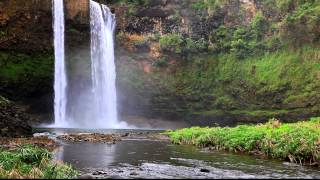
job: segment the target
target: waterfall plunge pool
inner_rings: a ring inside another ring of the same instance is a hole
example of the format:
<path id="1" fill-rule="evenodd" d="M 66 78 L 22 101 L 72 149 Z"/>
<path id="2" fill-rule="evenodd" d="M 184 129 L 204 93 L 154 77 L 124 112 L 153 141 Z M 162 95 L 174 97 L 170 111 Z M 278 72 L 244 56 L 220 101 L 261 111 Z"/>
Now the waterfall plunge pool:
<path id="1" fill-rule="evenodd" d="M 167 141 L 162 141 L 145 138 L 126 138 L 114 144 L 85 142 L 71 142 L 62 140 L 58 140 L 60 146 L 54 155 L 55 159 L 70 163 L 84 174 L 92 174 L 96 177 L 105 178 L 203 178 L 292 178 L 320 178 L 320 173 L 319 169 L 301 166 L 281 161 L 240 154 L 236 154 L 223 152 L 209 151 L 186 145 L 174 145 Z M 125 133 L 148 134 L 163 132 L 161 130 L 130 130 L 132 129 L 118 130 L 113 129 L 97 130 L 69 129 L 36 129 L 35 132 L 48 132 L 53 136 L 66 133 L 88 133 L 121 134 Z"/>

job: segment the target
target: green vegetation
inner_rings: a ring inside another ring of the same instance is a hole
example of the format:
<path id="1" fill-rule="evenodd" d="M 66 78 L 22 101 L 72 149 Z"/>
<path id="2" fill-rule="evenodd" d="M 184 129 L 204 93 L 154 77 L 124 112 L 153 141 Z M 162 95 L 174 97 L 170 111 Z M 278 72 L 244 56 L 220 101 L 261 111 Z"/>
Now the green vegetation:
<path id="1" fill-rule="evenodd" d="M 169 34 L 162 36 L 159 41 L 160 45 L 163 50 L 166 50 L 171 51 L 177 53 L 177 54 L 182 53 L 182 48 L 184 41 L 182 35 L 178 34 Z"/>
<path id="2" fill-rule="evenodd" d="M 309 121 L 287 124 L 282 124 L 277 120 L 272 119 L 267 123 L 254 126 L 248 125 L 240 125 L 234 128 L 224 127 L 204 128 L 196 127 L 165 132 L 171 137 L 172 142 L 178 144 L 190 144 L 205 147 L 210 146 L 217 150 L 224 150 L 236 152 L 249 152 L 262 153 L 273 158 L 278 158 L 301 164 L 319 165 L 320 161 L 320 118 L 313 118 Z"/>
<path id="3" fill-rule="evenodd" d="M 319 75 L 320 69 L 320 48 L 307 46 L 299 49 L 289 49 L 267 54 L 258 58 L 247 58 L 240 61 L 235 57 L 231 55 L 212 56 L 196 55 L 192 57 L 188 64 L 178 66 L 174 75 L 167 76 L 163 75 L 163 81 L 172 94 L 176 94 L 184 96 L 197 98 L 198 103 L 192 102 L 185 102 L 191 112 L 206 111 L 211 111 L 212 109 L 227 110 L 238 110 L 268 112 L 272 111 L 276 112 L 280 110 L 285 111 L 294 108 L 303 108 L 310 107 L 305 111 L 319 112 L 320 105 L 318 101 L 319 96 L 317 93 L 320 89 Z M 271 115 L 269 112 L 265 114 Z"/>
<path id="4" fill-rule="evenodd" d="M 312 0 L 265 0 L 260 2 L 262 6 L 258 10 L 250 20 L 249 22 L 246 22 L 245 14 L 240 12 L 234 12 L 232 19 L 238 19 L 238 23 L 235 25 L 226 27 L 226 23 L 221 23 L 219 27 L 209 32 L 208 40 L 209 46 L 209 53 L 220 54 L 233 54 L 239 59 L 243 59 L 247 57 L 256 57 L 262 55 L 267 52 L 272 52 L 284 46 L 300 47 L 303 44 L 319 44 L 319 28 L 317 28 L 320 24 L 320 1 Z M 206 9 L 212 13 L 199 15 L 203 18 L 209 18 L 219 14 L 223 9 L 228 8 L 228 4 L 232 2 L 217 0 L 204 0 L 192 3 L 191 7 L 200 11 Z"/>
<path id="5" fill-rule="evenodd" d="M 209 13 L 210 12 L 217 10 L 220 7 L 226 3 L 226 0 L 199 0 L 201 1 L 193 2 L 191 5 L 192 8 L 196 10 L 202 10 L 207 9 Z"/>
<path id="6" fill-rule="evenodd" d="M 17 178 L 17 179 L 21 178 L 40 179 L 38 178 L 51 179 L 69 179 L 77 177 L 78 172 L 71 167 L 71 166 L 56 162 L 52 162 L 52 155 L 46 149 L 42 149 L 34 146 L 27 145 L 11 150 L 0 150 L 0 178 L 11 178 L 9 179 Z"/>
<path id="7" fill-rule="evenodd" d="M 48 78 L 51 77 L 52 67 L 54 61 L 52 55 L 43 55 L 31 56 L 26 54 L 16 53 L 4 53 L 4 52 L 0 54 L 0 72 L 1 78 L 6 79 L 9 81 L 17 81 L 24 76 L 28 76 L 24 78 L 29 78 L 35 77 L 39 78 L 44 77 Z"/>
<path id="8" fill-rule="evenodd" d="M 7 35 L 7 33 L 3 31 L 0 30 L 0 39 L 3 38 L 5 38 Z"/>
<path id="9" fill-rule="evenodd" d="M 0 107 L 2 105 L 6 105 L 10 103 L 10 101 L 4 97 L 0 95 Z"/>
<path id="10" fill-rule="evenodd" d="M 0 52 L 0 81 L 3 87 L 7 87 L 8 89 L 13 88 L 17 88 L 21 94 L 31 93 L 37 91 L 38 93 L 40 89 L 47 92 L 50 91 L 51 86 L 54 62 L 52 54 L 29 55 L 21 53 L 7 52 Z"/>
<path id="11" fill-rule="evenodd" d="M 192 114 L 202 115 L 207 118 L 228 113 L 234 116 L 240 116 L 247 119 L 266 119 L 274 117 L 282 118 L 287 121 L 284 117 L 290 115 L 300 117 L 314 116 L 320 113 L 320 95 L 316 92 L 320 92 L 320 59 L 319 50 L 320 1 L 314 0 L 267 0 L 246 2 L 219 0 L 203 0 L 195 1 L 185 0 L 176 6 L 170 16 L 178 16 L 186 21 L 168 22 L 164 21 L 160 25 L 163 29 L 162 33 L 143 35 L 144 29 L 141 36 L 149 36 L 148 40 L 142 39 L 132 42 L 137 46 L 141 46 L 159 43 L 161 52 L 157 60 L 153 60 L 154 67 L 164 67 L 159 71 L 150 73 L 146 76 L 159 80 L 160 87 L 153 88 L 164 90 L 161 95 L 155 95 L 152 102 L 172 105 L 183 112 L 181 116 L 188 116 Z M 141 8 L 143 4 L 148 4 L 148 8 L 159 8 L 159 5 L 155 5 L 149 0 L 145 0 L 139 4 L 135 4 L 136 8 Z M 143 79 L 133 76 L 137 84 L 144 84 Z M 188 16 L 183 16 L 183 10 L 188 10 Z M 182 28 L 171 28 L 173 24 Z M 187 22 L 187 30 L 185 24 L 181 22 Z M 167 23 L 170 27 L 166 27 Z"/>
<path id="12" fill-rule="evenodd" d="M 205 39 L 201 39 L 195 40 L 191 38 L 186 38 L 179 34 L 173 33 L 172 34 L 168 34 L 161 36 L 159 42 L 162 50 L 169 51 L 173 52 L 177 54 L 184 54 L 189 53 L 202 52 L 206 50 L 207 50 L 208 44 L 206 40 Z"/>
<path id="13" fill-rule="evenodd" d="M 118 4 L 126 5 L 128 8 L 128 12 L 125 13 L 128 15 L 132 15 L 136 13 L 140 6 L 141 7 L 148 7 L 148 6 L 150 2 L 150 0 L 119 0 L 115 1 L 108 2 L 110 3 L 120 3 Z"/>
<path id="14" fill-rule="evenodd" d="M 158 60 L 153 62 L 152 65 L 156 67 L 164 67 L 168 65 L 168 57 L 167 56 L 163 56 Z"/>

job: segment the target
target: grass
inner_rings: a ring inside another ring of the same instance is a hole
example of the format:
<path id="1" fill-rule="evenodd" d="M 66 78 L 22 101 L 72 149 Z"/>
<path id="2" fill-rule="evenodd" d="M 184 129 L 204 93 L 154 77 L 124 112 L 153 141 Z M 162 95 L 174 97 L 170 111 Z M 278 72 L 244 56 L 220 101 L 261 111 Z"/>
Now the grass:
<path id="1" fill-rule="evenodd" d="M 25 145 L 14 149 L 8 150 L 0 150 L 0 179 L 17 179 L 21 178 L 32 179 L 38 179 L 42 178 L 47 179 L 69 179 L 77 177 L 78 173 L 77 171 L 73 169 L 70 165 L 66 165 L 60 162 L 53 162 L 51 153 L 45 149 L 40 148 L 30 145 Z"/>
<path id="2" fill-rule="evenodd" d="M 290 111 L 286 110 L 251 110 L 253 111 L 247 110 L 233 110 L 229 111 L 215 110 L 212 110 L 208 111 L 196 112 L 195 114 L 207 115 L 211 115 L 226 114 L 226 113 L 234 115 L 243 115 L 257 116 L 261 115 L 270 116 L 274 116 L 280 114 L 288 113 Z"/>
<path id="3" fill-rule="evenodd" d="M 264 124 L 254 125 L 240 125 L 233 128 L 225 127 L 226 128 L 216 127 L 212 128 L 206 127 L 195 127 L 182 129 L 174 131 L 168 130 L 170 131 L 164 132 L 169 135 L 173 143 L 178 144 L 190 144 L 202 147 L 212 147 L 217 150 L 225 150 L 235 152 L 245 152 L 249 153 L 253 152 L 263 154 L 269 157 L 286 160 L 299 164 L 318 165 L 320 164 L 320 118 L 311 118 L 311 120 L 288 124 L 282 124 L 277 120 L 273 119 Z"/>

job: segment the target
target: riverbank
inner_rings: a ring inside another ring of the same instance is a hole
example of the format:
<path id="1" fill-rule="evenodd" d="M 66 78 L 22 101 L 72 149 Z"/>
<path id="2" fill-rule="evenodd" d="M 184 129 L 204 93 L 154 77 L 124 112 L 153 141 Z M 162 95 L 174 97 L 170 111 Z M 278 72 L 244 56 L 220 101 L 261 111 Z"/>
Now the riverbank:
<path id="1" fill-rule="evenodd" d="M 77 177 L 78 172 L 72 168 L 72 166 L 64 164 L 61 162 L 54 161 L 51 153 L 46 149 L 31 145 L 24 145 L 19 147 L 11 149 L 0 149 L 0 179 L 7 179 L 38 179 L 42 178 L 47 179 L 69 179 Z"/>
<path id="2" fill-rule="evenodd" d="M 43 179 L 41 178 L 50 179 L 61 179 L 86 178 L 94 178 L 95 171 L 91 176 L 83 176 L 81 171 L 61 160 L 55 158 L 55 154 L 59 152 L 64 143 L 81 143 L 88 142 L 94 144 L 102 144 L 106 143 L 110 145 L 122 140 L 122 138 L 143 138 L 152 137 L 155 139 L 163 136 L 153 133 L 144 133 L 140 132 L 138 133 L 105 134 L 97 133 L 64 133 L 61 135 L 56 135 L 48 133 L 38 133 L 34 134 L 34 137 L 23 137 L 19 138 L 13 137 L 0 137 L 0 178 L 11 179 Z"/>
<path id="3" fill-rule="evenodd" d="M 242 125 L 232 128 L 227 127 L 223 128 L 219 127 L 210 128 L 206 127 L 205 128 L 197 127 L 187 128 L 174 131 L 168 131 L 164 133 L 169 135 L 173 143 L 178 144 L 190 144 L 202 147 L 210 147 L 210 149 L 219 150 L 223 150 L 235 152 L 242 152 L 264 156 L 278 159 L 287 160 L 294 163 L 306 165 L 319 166 L 320 162 L 320 118 L 311 118 L 311 121 L 306 121 L 288 124 L 283 124 L 278 120 L 273 119 L 266 123 L 253 126 L 254 125 Z"/>
<path id="4" fill-rule="evenodd" d="M 143 130 L 92 130 L 62 129 L 38 129 L 32 138 L 0 138 L 1 149 L 0 154 L 0 162 L 2 168 L 6 166 L 6 162 L 12 163 L 13 169 L 7 169 L 0 172 L 4 172 L 3 178 L 43 178 L 42 174 L 54 178 L 113 178 L 117 179 L 122 178 L 156 178 L 165 179 L 188 178 L 286 178 L 315 178 L 320 177 L 320 173 L 317 168 L 303 167 L 277 160 L 262 158 L 235 153 L 226 153 L 222 151 L 204 151 L 192 145 L 176 145 L 171 143 L 167 135 L 161 133 L 165 131 Z M 51 170 L 38 164 L 36 158 L 29 161 L 18 158 L 29 157 L 28 153 L 33 154 L 38 154 L 37 152 L 43 152 L 38 155 L 32 157 L 38 157 L 50 152 L 48 163 L 60 166 Z M 74 169 L 78 171 L 77 175 L 71 176 Z M 64 166 L 61 162 L 68 164 Z M 23 152 L 28 154 L 21 155 Z M 51 174 L 47 174 L 48 170 Z"/>

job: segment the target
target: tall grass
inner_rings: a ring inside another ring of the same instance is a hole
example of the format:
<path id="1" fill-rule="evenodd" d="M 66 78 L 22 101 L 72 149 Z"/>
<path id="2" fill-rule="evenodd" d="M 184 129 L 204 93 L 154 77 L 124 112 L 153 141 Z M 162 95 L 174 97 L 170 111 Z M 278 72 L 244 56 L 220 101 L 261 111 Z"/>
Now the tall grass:
<path id="1" fill-rule="evenodd" d="M 198 127 L 187 128 L 174 131 L 168 131 L 166 132 L 170 137 L 173 143 L 180 144 L 190 144 L 202 147 L 211 147 L 217 150 L 225 150 L 235 152 L 258 152 L 273 158 L 278 158 L 300 164 L 319 165 L 320 163 L 320 118 L 313 118 L 309 121 L 300 122 L 289 124 L 282 124 L 277 120 L 271 120 L 264 124 L 254 125 L 242 125 L 232 128 L 227 127 L 223 128 L 219 127 L 210 128 L 206 127 L 202 128 Z"/>
<path id="2" fill-rule="evenodd" d="M 52 157 L 51 153 L 44 149 L 29 145 L 25 145 L 18 148 L 11 150 L 0 150 L 0 178 L 8 178 L 12 179 L 21 178 L 26 178 L 37 179 L 41 178 L 50 179 L 66 179 L 75 178 L 79 173 L 70 166 L 71 165 L 66 165 L 62 163 L 52 161 Z"/>

